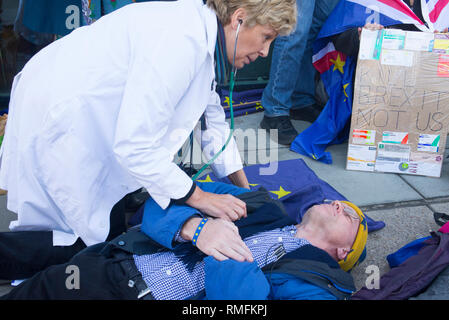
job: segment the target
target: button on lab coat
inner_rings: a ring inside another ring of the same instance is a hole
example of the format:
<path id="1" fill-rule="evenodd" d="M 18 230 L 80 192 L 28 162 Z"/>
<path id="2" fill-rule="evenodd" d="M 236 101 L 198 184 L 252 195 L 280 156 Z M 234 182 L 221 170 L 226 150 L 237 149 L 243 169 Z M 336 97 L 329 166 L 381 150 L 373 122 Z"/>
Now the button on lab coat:
<path id="1" fill-rule="evenodd" d="M 203 135 L 202 146 L 208 150 L 205 158 L 210 158 L 221 148 L 230 133 L 219 98 L 213 89 L 214 77 L 214 54 L 217 32 L 216 15 L 199 0 L 181 0 L 173 2 L 151 2 L 131 4 L 105 16 L 90 26 L 82 27 L 45 48 L 32 58 L 14 80 L 5 138 L 1 151 L 0 188 L 8 190 L 8 209 L 18 214 L 18 220 L 11 223 L 11 231 L 34 230 L 53 230 L 53 245 L 72 245 L 79 236 L 88 245 L 104 241 L 109 233 L 109 215 L 113 205 L 129 192 L 145 187 L 156 202 L 165 209 L 171 200 L 185 197 L 192 185 L 192 181 L 173 161 L 174 156 L 188 138 L 204 111 L 208 130 Z M 220 178 L 243 168 L 234 139 L 230 143 L 212 168 Z"/>

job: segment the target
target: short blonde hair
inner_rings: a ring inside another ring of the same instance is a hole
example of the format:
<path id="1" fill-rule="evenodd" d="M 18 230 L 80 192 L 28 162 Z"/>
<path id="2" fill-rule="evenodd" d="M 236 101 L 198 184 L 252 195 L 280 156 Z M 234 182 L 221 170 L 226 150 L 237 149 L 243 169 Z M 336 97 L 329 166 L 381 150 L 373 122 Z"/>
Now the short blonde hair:
<path id="1" fill-rule="evenodd" d="M 291 33 L 296 28 L 297 18 L 297 11 L 296 0 L 207 0 L 207 5 L 214 10 L 218 18 L 223 25 L 227 25 L 230 21 L 232 15 L 237 9 L 242 8 L 245 10 L 248 16 L 245 20 L 245 23 L 249 28 L 257 24 L 262 25 L 270 25 L 278 34 L 283 36 Z"/>

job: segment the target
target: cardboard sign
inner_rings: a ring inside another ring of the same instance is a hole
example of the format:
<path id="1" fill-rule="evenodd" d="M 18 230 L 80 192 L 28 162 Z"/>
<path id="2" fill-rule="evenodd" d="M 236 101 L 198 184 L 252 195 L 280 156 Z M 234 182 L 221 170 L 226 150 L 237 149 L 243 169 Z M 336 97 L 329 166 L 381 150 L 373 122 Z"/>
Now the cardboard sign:
<path id="1" fill-rule="evenodd" d="M 445 54 L 449 46 L 449 36 L 437 34 L 396 30 L 381 30 L 379 31 L 362 32 L 361 44 L 355 79 L 354 94 L 347 162 L 347 170 L 355 170 L 420 175 L 440 177 L 449 125 L 449 54 Z"/>
<path id="2" fill-rule="evenodd" d="M 437 69 L 437 75 L 440 77 L 449 77 L 449 55 L 441 54 L 439 57 L 439 59 Z"/>

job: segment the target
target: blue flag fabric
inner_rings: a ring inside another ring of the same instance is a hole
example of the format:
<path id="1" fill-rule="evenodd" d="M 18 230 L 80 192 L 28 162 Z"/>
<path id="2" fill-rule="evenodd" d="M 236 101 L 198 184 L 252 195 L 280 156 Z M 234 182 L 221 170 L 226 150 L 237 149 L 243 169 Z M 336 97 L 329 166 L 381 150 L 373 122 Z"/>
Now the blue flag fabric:
<path id="1" fill-rule="evenodd" d="M 401 264 L 409 258 L 418 254 L 421 249 L 426 245 L 425 241 L 430 239 L 433 237 L 430 236 L 426 237 L 417 239 L 400 248 L 400 249 L 393 253 L 387 256 L 386 258 L 390 267 L 391 268 L 395 268 Z"/>
<path id="2" fill-rule="evenodd" d="M 300 223 L 304 215 L 308 208 L 316 204 L 321 204 L 325 199 L 332 200 L 349 200 L 330 185 L 318 177 L 307 165 L 302 159 L 295 159 L 269 163 L 269 165 L 252 165 L 243 168 L 250 184 L 251 190 L 255 191 L 262 187 L 269 191 L 269 193 L 273 199 L 281 201 L 290 217 Z M 202 183 L 222 182 L 230 184 L 231 183 L 227 177 L 219 179 L 212 173 L 209 173 L 195 180 Z M 376 231 L 385 227 L 385 223 L 381 221 L 375 221 L 365 215 L 367 220 L 368 232 Z M 142 223 L 143 211 L 143 206 L 130 220 L 128 224 L 132 226 Z M 276 169 L 275 175 L 266 175 L 262 174 L 269 166 Z"/>
<path id="3" fill-rule="evenodd" d="M 233 103 L 233 113 L 234 117 L 246 115 L 258 112 L 262 112 L 264 110 L 261 104 L 261 100 L 263 89 L 248 89 L 250 90 L 238 91 L 234 91 L 232 105 Z M 218 93 L 221 99 L 221 104 L 225 110 L 225 114 L 226 118 L 230 118 L 230 108 L 229 91 L 222 88 Z"/>
<path id="4" fill-rule="evenodd" d="M 327 38 L 333 35 L 338 34 L 354 27 L 362 27 L 367 23 L 377 23 L 386 26 L 404 23 L 402 21 L 388 17 L 388 16 L 374 10 L 374 6 L 370 8 L 354 2 L 346 0 L 341 0 L 330 15 L 320 31 L 314 44 L 314 51 L 317 52 L 323 47 L 323 40 L 329 42 Z"/>
<path id="5" fill-rule="evenodd" d="M 347 126 L 352 110 L 353 78 L 356 66 L 356 57 L 347 57 L 342 53 L 337 51 L 329 38 L 354 27 L 362 27 L 367 23 L 375 22 L 385 26 L 403 23 L 362 5 L 348 0 L 342 0 L 332 12 L 323 26 L 314 44 L 313 51 L 314 51 L 313 62 L 316 69 L 320 72 L 323 83 L 330 98 L 320 115 L 314 123 L 298 135 L 291 145 L 291 150 L 314 159 L 329 164 L 333 163 L 331 153 L 324 151 L 328 146 L 341 143 L 347 140 L 349 131 Z"/>
<path id="6" fill-rule="evenodd" d="M 345 142 L 348 137 L 348 131 L 344 130 L 351 116 L 352 108 L 353 77 L 356 61 L 351 57 L 347 57 L 343 58 L 344 54 L 339 54 L 335 60 L 335 67 L 328 70 L 321 74 L 322 81 L 329 95 L 329 100 L 321 113 L 314 123 L 298 135 L 292 143 L 290 149 L 300 154 L 308 156 L 314 159 L 328 164 L 332 164 L 332 157 L 330 153 L 324 151 L 328 146 Z"/>

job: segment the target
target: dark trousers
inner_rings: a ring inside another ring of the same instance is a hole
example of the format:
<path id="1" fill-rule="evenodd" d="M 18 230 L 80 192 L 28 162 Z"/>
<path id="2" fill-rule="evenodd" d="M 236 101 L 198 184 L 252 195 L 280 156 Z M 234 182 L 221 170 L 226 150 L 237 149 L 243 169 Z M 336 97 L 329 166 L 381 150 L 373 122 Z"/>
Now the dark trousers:
<path id="1" fill-rule="evenodd" d="M 146 287 L 140 274 L 136 278 L 137 267 L 136 269 L 132 255 L 124 252 L 113 252 L 107 255 L 103 254 L 102 249 L 108 244 L 106 242 L 90 246 L 75 255 L 70 261 L 63 264 L 55 265 L 49 267 L 23 282 L 7 294 L 0 298 L 2 300 L 114 300 L 121 299 L 132 300 L 137 299 L 141 289 L 137 284 L 143 285 Z M 150 300 L 152 296 L 149 293 L 145 298 Z M 134 272 L 128 267 L 134 268 Z"/>
<path id="2" fill-rule="evenodd" d="M 49 266 L 65 263 L 69 261 L 72 257 L 86 247 L 83 241 L 79 238 L 72 246 L 53 246 L 53 235 L 51 231 L 21 231 L 19 232 L 8 232 L 0 233 L 0 279 L 11 280 L 28 278 Z M 111 240 L 126 231 L 126 221 L 125 208 L 126 196 L 116 204 L 111 211 L 110 220 L 110 229 L 107 241 Z"/>

